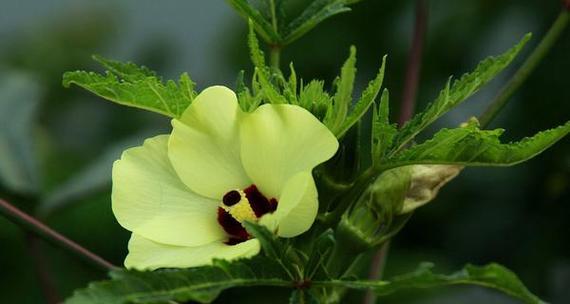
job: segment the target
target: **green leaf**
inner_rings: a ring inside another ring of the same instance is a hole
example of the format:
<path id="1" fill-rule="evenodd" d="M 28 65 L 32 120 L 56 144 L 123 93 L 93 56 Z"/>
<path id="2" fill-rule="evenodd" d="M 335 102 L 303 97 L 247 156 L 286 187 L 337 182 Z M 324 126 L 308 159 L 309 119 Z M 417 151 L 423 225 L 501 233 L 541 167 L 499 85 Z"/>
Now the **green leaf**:
<path id="1" fill-rule="evenodd" d="M 289 248 L 274 234 L 267 229 L 263 226 L 250 222 L 244 222 L 243 224 L 246 229 L 254 238 L 258 239 L 265 254 L 267 256 L 280 265 L 287 274 L 290 279 L 294 279 L 296 277 L 293 274 L 295 270 L 294 266 L 287 257 L 288 251 Z"/>
<path id="2" fill-rule="evenodd" d="M 469 265 L 459 271 L 449 275 L 436 274 L 432 272 L 433 265 L 430 263 L 422 263 L 417 270 L 409 274 L 397 276 L 388 281 L 346 280 L 340 280 L 313 282 L 313 286 L 318 287 L 343 287 L 355 289 L 370 289 L 380 296 L 388 295 L 395 292 L 412 288 L 431 288 L 450 285 L 476 285 L 497 290 L 513 297 L 521 300 L 526 303 L 533 304 L 545 303 L 529 291 L 513 272 L 498 264 L 490 264 L 482 267 Z"/>
<path id="3" fill-rule="evenodd" d="M 332 98 L 324 89 L 324 82 L 320 80 L 312 80 L 306 85 L 302 85 L 299 94 L 299 105 L 304 108 L 308 110 L 320 120 L 323 121 L 325 118 L 332 102 Z"/>
<path id="4" fill-rule="evenodd" d="M 39 192 L 40 180 L 39 168 L 35 154 L 34 135 L 34 128 L 36 124 L 36 116 L 40 103 L 40 87 L 29 75 L 18 72 L 8 72 L 0 80 L 0 184 L 12 192 L 23 194 L 33 194 Z"/>
<path id="5" fill-rule="evenodd" d="M 305 278 L 312 279 L 316 277 L 323 278 L 330 278 L 325 268 L 325 261 L 329 256 L 336 242 L 334 235 L 334 231 L 329 228 L 322 233 L 313 240 L 312 241 L 310 255 L 308 260 L 305 265 L 304 270 Z"/>
<path id="6" fill-rule="evenodd" d="M 146 79 L 148 77 L 157 77 L 156 73 L 144 66 L 138 66 L 135 64 L 130 62 L 124 63 L 107 59 L 99 55 L 92 55 L 93 59 L 102 65 L 106 69 L 110 72 L 127 81 L 138 81 Z"/>
<path id="7" fill-rule="evenodd" d="M 375 79 L 370 82 L 367 87 L 362 94 L 360 98 L 353 107 L 350 113 L 346 119 L 342 124 L 339 131 L 336 133 L 337 138 L 341 138 L 354 124 L 360 120 L 374 102 L 381 88 L 383 82 L 384 76 L 385 67 L 386 59 L 385 55 L 382 60 L 381 66 Z"/>
<path id="8" fill-rule="evenodd" d="M 303 12 L 288 25 L 285 29 L 286 34 L 283 43 L 284 45 L 289 44 L 302 36 L 308 32 L 321 22 L 333 16 L 341 13 L 350 11 L 350 8 L 346 6 L 347 2 L 352 2 L 345 0 L 316 0 L 311 2 L 311 4 L 305 8 Z"/>
<path id="9" fill-rule="evenodd" d="M 381 97 L 381 101 L 378 110 L 375 103 L 374 105 L 372 118 L 371 141 L 371 148 L 372 160 L 374 164 L 379 164 L 387 150 L 392 144 L 397 131 L 395 124 L 390 124 L 389 117 L 389 91 L 385 89 Z"/>
<path id="10" fill-rule="evenodd" d="M 503 133 L 503 129 L 489 130 L 480 130 L 476 122 L 471 122 L 465 127 L 454 129 L 441 129 L 432 139 L 407 149 L 389 160 L 380 167 L 385 169 L 413 164 L 455 164 L 469 166 L 510 166 L 527 160 L 537 155 L 567 135 L 570 131 L 570 121 L 564 125 L 538 133 L 532 137 L 526 138 L 518 142 L 504 144 L 500 142 L 499 137 Z"/>
<path id="11" fill-rule="evenodd" d="M 271 76 L 269 68 L 265 65 L 265 59 L 264 55 L 259 46 L 259 43 L 257 39 L 251 21 L 250 23 L 248 39 L 248 47 L 249 45 L 251 59 L 255 67 L 255 72 L 259 81 L 261 92 L 267 101 L 271 103 L 278 104 L 283 104 L 288 103 L 286 99 L 279 91 L 270 80 Z"/>
<path id="12" fill-rule="evenodd" d="M 265 254 L 269 257 L 273 259 L 279 259 L 283 256 L 284 252 L 284 248 L 275 235 L 263 226 L 250 222 L 244 222 L 243 224 L 249 234 L 258 239 L 262 247 Z"/>
<path id="13" fill-rule="evenodd" d="M 489 57 L 479 63 L 473 72 L 463 75 L 460 79 L 455 81 L 451 85 L 451 78 L 448 82 L 435 101 L 427 107 L 425 111 L 416 115 L 412 120 L 405 124 L 397 136 L 395 143 L 395 152 L 401 149 L 415 137 L 420 132 L 444 114 L 471 96 L 491 80 L 506 67 L 510 64 L 530 38 L 531 34 L 526 34 L 519 43 L 512 48 L 501 55 L 494 57 Z"/>
<path id="14" fill-rule="evenodd" d="M 194 301 L 202 303 L 211 303 L 223 290 L 235 287 L 260 286 L 292 287 L 293 283 L 289 280 L 279 265 L 269 259 L 258 256 L 250 260 L 244 260 L 233 262 L 229 262 L 221 260 L 215 261 L 213 265 L 186 269 L 168 269 L 151 272 L 125 271 L 127 270 L 111 272 L 111 280 L 93 283 L 86 288 L 76 291 L 73 296 L 65 301 L 66 304 L 116 304 L 139 303 L 168 303 Z"/>
<path id="15" fill-rule="evenodd" d="M 254 29 L 253 21 L 249 21 L 248 41 L 248 45 L 252 62 L 257 69 L 265 71 L 267 68 L 265 61 L 265 56 L 259 45 L 259 42 L 257 38 Z"/>
<path id="16" fill-rule="evenodd" d="M 237 11 L 239 15 L 243 17 L 246 21 L 250 20 L 255 30 L 267 43 L 272 44 L 278 43 L 282 40 L 278 32 L 276 32 L 272 25 L 261 13 L 261 12 L 254 7 L 246 0 L 227 0 L 230 5 Z"/>
<path id="17" fill-rule="evenodd" d="M 68 87 L 73 83 L 103 98 L 120 104 L 143 109 L 172 117 L 179 117 L 190 104 L 196 95 L 194 84 L 187 73 L 181 74 L 178 84 L 171 80 L 164 83 L 151 71 L 144 67 L 138 67 L 131 63 L 122 63 L 105 59 L 96 55 L 95 59 L 109 70 L 104 74 L 99 74 L 92 72 L 80 71 L 66 72 L 63 77 L 63 86 Z"/>
<path id="18" fill-rule="evenodd" d="M 333 106 L 333 114 L 329 119 L 324 122 L 334 134 L 339 134 L 342 124 L 346 118 L 348 110 L 348 108 L 352 101 L 352 95 L 356 71 L 355 65 L 356 61 L 356 48 L 351 45 L 349 58 L 346 60 L 341 69 L 340 77 L 336 83 L 336 92 L 333 98 L 334 103 Z"/>

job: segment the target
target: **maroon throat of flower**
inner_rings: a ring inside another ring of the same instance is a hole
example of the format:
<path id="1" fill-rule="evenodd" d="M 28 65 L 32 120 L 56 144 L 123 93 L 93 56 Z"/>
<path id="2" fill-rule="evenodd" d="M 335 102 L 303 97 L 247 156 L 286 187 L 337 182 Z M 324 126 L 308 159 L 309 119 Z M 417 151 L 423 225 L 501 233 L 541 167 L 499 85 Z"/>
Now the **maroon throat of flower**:
<path id="1" fill-rule="evenodd" d="M 276 210 L 278 202 L 275 198 L 267 199 L 254 184 L 242 190 L 231 190 L 224 195 L 218 208 L 217 217 L 218 222 L 228 235 L 228 239 L 225 243 L 229 245 L 234 245 L 249 240 L 251 237 L 242 224 L 245 221 L 257 222 L 259 218 L 268 213 L 272 213 Z"/>

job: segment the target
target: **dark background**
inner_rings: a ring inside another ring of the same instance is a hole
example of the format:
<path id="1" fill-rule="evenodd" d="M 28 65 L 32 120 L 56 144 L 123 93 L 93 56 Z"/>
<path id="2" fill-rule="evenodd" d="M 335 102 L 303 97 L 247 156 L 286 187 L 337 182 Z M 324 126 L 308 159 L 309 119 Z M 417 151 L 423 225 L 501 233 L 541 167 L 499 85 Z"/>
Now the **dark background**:
<path id="1" fill-rule="evenodd" d="M 15 99 L 23 106 L 36 100 L 40 104 L 31 133 L 20 140 L 31 142 L 39 170 L 39 195 L 9 193 L 5 184 L 0 186 L 0 197 L 5 197 L 24 210 L 41 215 L 50 226 L 116 264 L 122 264 L 129 234 L 116 223 L 110 208 L 110 165 L 124 147 L 140 144 L 144 137 L 169 132 L 169 120 L 161 116 L 103 101 L 78 88 L 64 89 L 60 83 L 64 71 L 79 69 L 98 69 L 89 57 L 93 54 L 143 64 L 157 71 L 168 80 L 187 70 L 200 89 L 216 84 L 232 86 L 239 70 L 251 71 L 246 44 L 246 25 L 224 1 L 164 1 L 138 0 L 110 1 L 2 0 L 0 11 L 0 89 L 6 90 L 17 79 L 11 95 L 0 92 L 0 97 Z M 420 261 L 434 261 L 439 271 L 451 272 L 470 262 L 480 264 L 496 261 L 515 271 L 531 290 L 552 303 L 569 303 L 570 296 L 570 140 L 564 139 L 543 154 L 526 163 L 510 168 L 469 168 L 445 188 L 434 202 L 420 209 L 392 244 L 386 276 L 412 270 Z M 544 34 L 560 10 L 560 1 L 432 0 L 418 98 L 419 109 L 434 98 L 450 75 L 459 75 L 470 70 L 484 57 L 497 54 L 513 45 L 527 32 L 533 32 L 534 38 L 512 66 L 517 67 Z M 320 78 L 330 84 L 347 55 L 350 44 L 357 46 L 358 88 L 362 88 L 373 76 L 383 55 L 389 55 L 385 84 L 390 90 L 396 119 L 413 22 L 414 1 L 391 1 L 369 0 L 354 6 L 354 11 L 330 19 L 283 51 L 283 65 L 294 59 L 297 73 L 305 79 Z M 515 140 L 561 124 L 570 119 L 570 30 L 566 30 L 556 45 L 491 126 L 506 128 L 505 139 Z M 0 303 L 44 303 L 30 253 L 30 247 L 22 230 L 0 216 Z M 60 295 L 67 298 L 75 288 L 85 286 L 89 281 L 105 278 L 105 273 L 50 245 L 42 244 L 40 249 Z M 515 303 L 510 299 L 491 291 L 468 287 L 451 287 L 430 291 L 404 292 L 387 298 L 381 303 Z M 510 68 L 469 101 L 440 120 L 435 127 L 454 126 L 474 115 L 479 115 L 512 73 Z M 66 189 L 81 189 L 78 174 L 96 189 L 63 199 Z M 44 204 L 58 200 L 66 203 L 50 214 L 41 213 Z M 255 294 L 257 290 L 246 290 L 246 294 Z"/>

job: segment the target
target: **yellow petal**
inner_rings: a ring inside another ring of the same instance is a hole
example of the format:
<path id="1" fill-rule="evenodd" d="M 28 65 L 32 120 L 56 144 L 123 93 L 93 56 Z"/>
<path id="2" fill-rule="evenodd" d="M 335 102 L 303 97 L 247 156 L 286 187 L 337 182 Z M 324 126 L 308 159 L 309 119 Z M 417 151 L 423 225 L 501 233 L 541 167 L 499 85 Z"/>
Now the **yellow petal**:
<path id="1" fill-rule="evenodd" d="M 338 142 L 334 135 L 316 118 L 306 110 L 301 107 L 292 105 L 281 105 L 265 104 L 243 118 L 240 130 L 241 142 L 241 158 L 247 174 L 266 196 L 273 197 L 278 197 L 286 181 L 294 175 L 303 171 L 310 171 L 316 166 L 332 157 L 338 149 Z"/>
<path id="2" fill-rule="evenodd" d="M 209 243 L 226 238 L 225 234 L 217 222 L 217 201 L 212 200 L 193 193 L 181 182 L 170 164 L 167 153 L 168 135 L 162 135 L 146 140 L 142 146 L 129 149 L 124 152 L 120 160 L 116 161 L 113 167 L 112 209 L 119 223 L 127 229 L 155 241 L 175 245 L 195 246 Z"/>
<path id="3" fill-rule="evenodd" d="M 133 233 L 129 242 L 129 253 L 124 261 L 125 265 L 128 269 L 147 270 L 154 270 L 160 268 L 182 268 L 199 266 L 211 264 L 213 259 L 222 259 L 229 260 L 252 257 L 260 252 L 260 246 L 258 240 L 254 239 L 234 245 L 227 245 L 221 242 L 214 242 L 200 246 L 195 247 L 175 246 L 162 244 L 152 241 Z"/>
<path id="4" fill-rule="evenodd" d="M 194 192 L 213 199 L 220 200 L 227 191 L 238 188 L 243 188 L 251 184 L 241 164 L 239 144 L 239 121 L 242 114 L 235 95 L 230 89 L 220 86 L 215 86 L 206 89 L 198 95 L 179 120 L 175 119 L 172 122 L 173 128 L 168 147 L 168 154 L 174 168 L 182 181 Z"/>
<path id="5" fill-rule="evenodd" d="M 274 213 L 263 216 L 260 220 L 261 224 L 276 232 L 281 237 L 294 237 L 307 231 L 313 223 L 316 217 L 318 210 L 318 201 L 317 190 L 311 172 L 306 171 L 297 174 L 288 180 L 279 199 L 277 209 Z"/>

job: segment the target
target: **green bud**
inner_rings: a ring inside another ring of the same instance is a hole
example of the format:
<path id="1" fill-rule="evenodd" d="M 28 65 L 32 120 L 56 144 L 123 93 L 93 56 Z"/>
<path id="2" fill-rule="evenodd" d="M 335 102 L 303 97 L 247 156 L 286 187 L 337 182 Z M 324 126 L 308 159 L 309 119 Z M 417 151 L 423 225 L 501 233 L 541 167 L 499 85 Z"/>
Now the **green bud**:
<path id="1" fill-rule="evenodd" d="M 343 216 L 339 224 L 337 233 L 346 239 L 351 239 L 352 246 L 365 250 L 377 246 L 386 240 L 399 230 L 400 215 L 407 192 L 411 184 L 411 176 L 409 167 L 404 167 L 387 171 L 380 175 L 360 197 L 352 207 Z"/>

